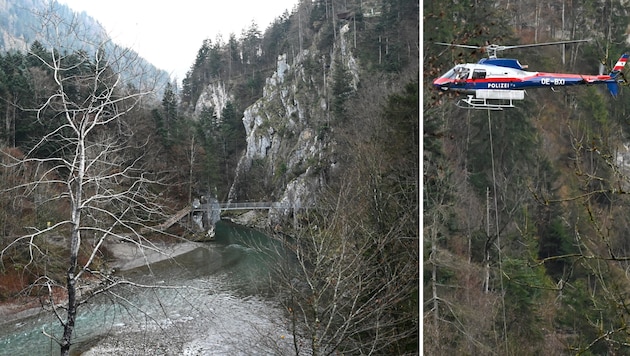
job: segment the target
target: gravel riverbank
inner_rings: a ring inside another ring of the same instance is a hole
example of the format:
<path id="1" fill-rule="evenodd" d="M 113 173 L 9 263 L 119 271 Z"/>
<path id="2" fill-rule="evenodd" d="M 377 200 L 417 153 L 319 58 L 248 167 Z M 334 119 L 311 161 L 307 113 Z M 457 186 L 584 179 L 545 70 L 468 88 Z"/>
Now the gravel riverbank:
<path id="1" fill-rule="evenodd" d="M 81 320 L 82 337 L 78 332 L 71 354 L 77 355 L 262 355 L 290 353 L 294 343 L 288 331 L 283 308 L 273 299 L 264 296 L 266 278 L 260 271 L 265 268 L 255 250 L 247 247 L 241 240 L 251 241 L 258 238 L 241 231 L 232 231 L 232 224 L 222 225 L 223 230 L 216 244 L 192 242 L 159 243 L 143 248 L 131 242 L 112 240 L 103 246 L 107 253 L 107 268 L 114 268 L 114 275 L 121 275 L 132 281 L 155 283 L 156 288 L 121 289 L 116 292 L 118 301 L 99 297 L 84 310 L 90 309 Z M 49 311 L 44 310 L 37 302 L 28 309 L 22 305 L 17 309 L 0 308 L 0 316 L 5 329 L 21 328 L 20 334 L 7 334 L 8 343 L 30 345 L 27 350 L 44 347 L 50 351 L 56 347 L 41 334 L 41 327 L 38 323 L 56 323 Z M 11 350 L 20 352 L 3 353 L 0 347 L 0 355 L 19 354 L 28 348 L 19 347 Z M 30 315 L 36 315 L 36 319 L 20 320 Z M 34 321 L 37 327 L 26 326 Z M 174 258 L 174 264 L 165 262 Z M 151 265 L 149 271 L 142 266 Z"/>
<path id="2" fill-rule="evenodd" d="M 109 262 L 108 265 L 118 271 L 123 271 L 173 258 L 191 251 L 203 245 L 203 244 L 189 241 L 174 243 L 155 243 L 149 246 L 141 246 L 133 243 L 118 241 L 105 243 L 104 247 L 108 250 L 112 257 Z"/>
<path id="3" fill-rule="evenodd" d="M 158 243 L 154 244 L 149 248 L 142 248 L 132 243 L 118 242 L 107 242 L 104 247 L 109 251 L 110 257 L 109 266 L 117 271 L 123 271 L 158 262 L 173 258 L 191 251 L 203 245 L 204 244 L 194 242 L 164 243 Z M 0 325 L 31 316 L 46 312 L 37 297 L 27 298 L 22 297 L 15 300 L 11 300 L 0 304 Z"/>

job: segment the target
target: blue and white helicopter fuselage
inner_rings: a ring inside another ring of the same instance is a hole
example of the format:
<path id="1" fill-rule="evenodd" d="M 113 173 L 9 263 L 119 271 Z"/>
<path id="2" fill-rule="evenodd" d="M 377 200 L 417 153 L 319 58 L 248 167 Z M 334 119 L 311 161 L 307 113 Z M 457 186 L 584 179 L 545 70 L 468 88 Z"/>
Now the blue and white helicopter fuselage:
<path id="1" fill-rule="evenodd" d="M 465 108 L 484 109 L 501 109 L 505 107 L 513 107 L 513 100 L 524 100 L 525 89 L 536 88 L 552 88 L 579 85 L 606 84 L 611 95 L 617 96 L 619 89 L 619 83 L 623 81 L 621 73 L 630 55 L 624 54 L 619 59 L 611 72 L 605 75 L 591 75 L 537 72 L 529 71 L 515 59 L 501 58 L 482 59 L 479 63 L 470 63 L 457 65 L 433 82 L 434 87 L 439 90 L 467 94 L 469 98 L 460 100 L 457 105 Z M 489 100 L 508 100 L 508 104 L 498 104 Z"/>

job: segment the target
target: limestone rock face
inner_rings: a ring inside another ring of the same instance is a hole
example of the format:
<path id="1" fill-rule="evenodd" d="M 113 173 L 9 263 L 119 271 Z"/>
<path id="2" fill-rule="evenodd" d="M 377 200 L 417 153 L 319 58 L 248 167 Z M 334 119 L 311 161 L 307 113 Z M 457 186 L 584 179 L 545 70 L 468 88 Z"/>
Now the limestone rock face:
<path id="1" fill-rule="evenodd" d="M 205 108 L 214 108 L 214 113 L 217 119 L 221 120 L 221 115 L 227 103 L 232 99 L 226 89 L 224 81 L 210 83 L 201 94 L 195 105 L 195 116 L 198 117 Z"/>
<path id="2" fill-rule="evenodd" d="M 302 50 L 289 64 L 286 53 L 278 56 L 276 71 L 266 81 L 263 91 L 263 97 L 246 109 L 242 120 L 246 133 L 247 147 L 239 162 L 235 180 L 228 195 L 231 201 L 268 201 L 281 202 L 283 206 L 308 206 L 316 202 L 318 193 L 325 183 L 325 178 L 336 165 L 335 152 L 335 143 L 333 138 L 334 120 L 330 111 L 331 89 L 335 65 L 343 65 L 351 79 L 350 86 L 356 89 L 359 78 L 359 66 L 350 49 L 346 25 L 334 46 L 333 52 L 323 53 L 314 48 Z M 290 214 L 289 208 L 271 213 L 272 218 Z"/>

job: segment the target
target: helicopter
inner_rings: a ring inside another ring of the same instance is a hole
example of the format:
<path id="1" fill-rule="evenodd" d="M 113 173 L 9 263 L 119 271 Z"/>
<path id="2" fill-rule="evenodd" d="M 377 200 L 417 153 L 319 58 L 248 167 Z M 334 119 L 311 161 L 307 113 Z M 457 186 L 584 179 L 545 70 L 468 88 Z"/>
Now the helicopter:
<path id="1" fill-rule="evenodd" d="M 553 73 L 530 71 L 516 59 L 506 58 L 498 58 L 497 52 L 509 49 L 585 42 L 589 40 L 573 40 L 520 45 L 504 46 L 492 44 L 485 46 L 477 46 L 436 42 L 441 45 L 475 49 L 480 49 L 488 54 L 488 58 L 483 58 L 477 63 L 458 64 L 443 75 L 433 81 L 434 88 L 443 92 L 453 92 L 467 96 L 458 100 L 456 104 L 459 108 L 470 109 L 503 110 L 505 108 L 514 108 L 514 100 L 524 100 L 526 88 L 550 88 L 554 91 L 556 87 L 579 85 L 605 84 L 608 90 L 614 98 L 619 94 L 619 86 L 626 84 L 623 71 L 630 55 L 625 53 L 621 56 L 609 74 L 592 75 Z"/>

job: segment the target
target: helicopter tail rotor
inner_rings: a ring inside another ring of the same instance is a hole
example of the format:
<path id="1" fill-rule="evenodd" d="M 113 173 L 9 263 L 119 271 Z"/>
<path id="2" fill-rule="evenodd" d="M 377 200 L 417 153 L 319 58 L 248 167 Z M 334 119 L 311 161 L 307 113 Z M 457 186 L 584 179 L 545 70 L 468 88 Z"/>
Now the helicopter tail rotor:
<path id="1" fill-rule="evenodd" d="M 612 80 L 607 82 L 607 86 L 610 93 L 613 97 L 617 97 L 621 86 L 627 86 L 628 82 L 625 77 L 624 73 L 624 69 L 627 62 L 630 57 L 626 52 L 619 58 L 612 70 L 609 74 Z"/>

